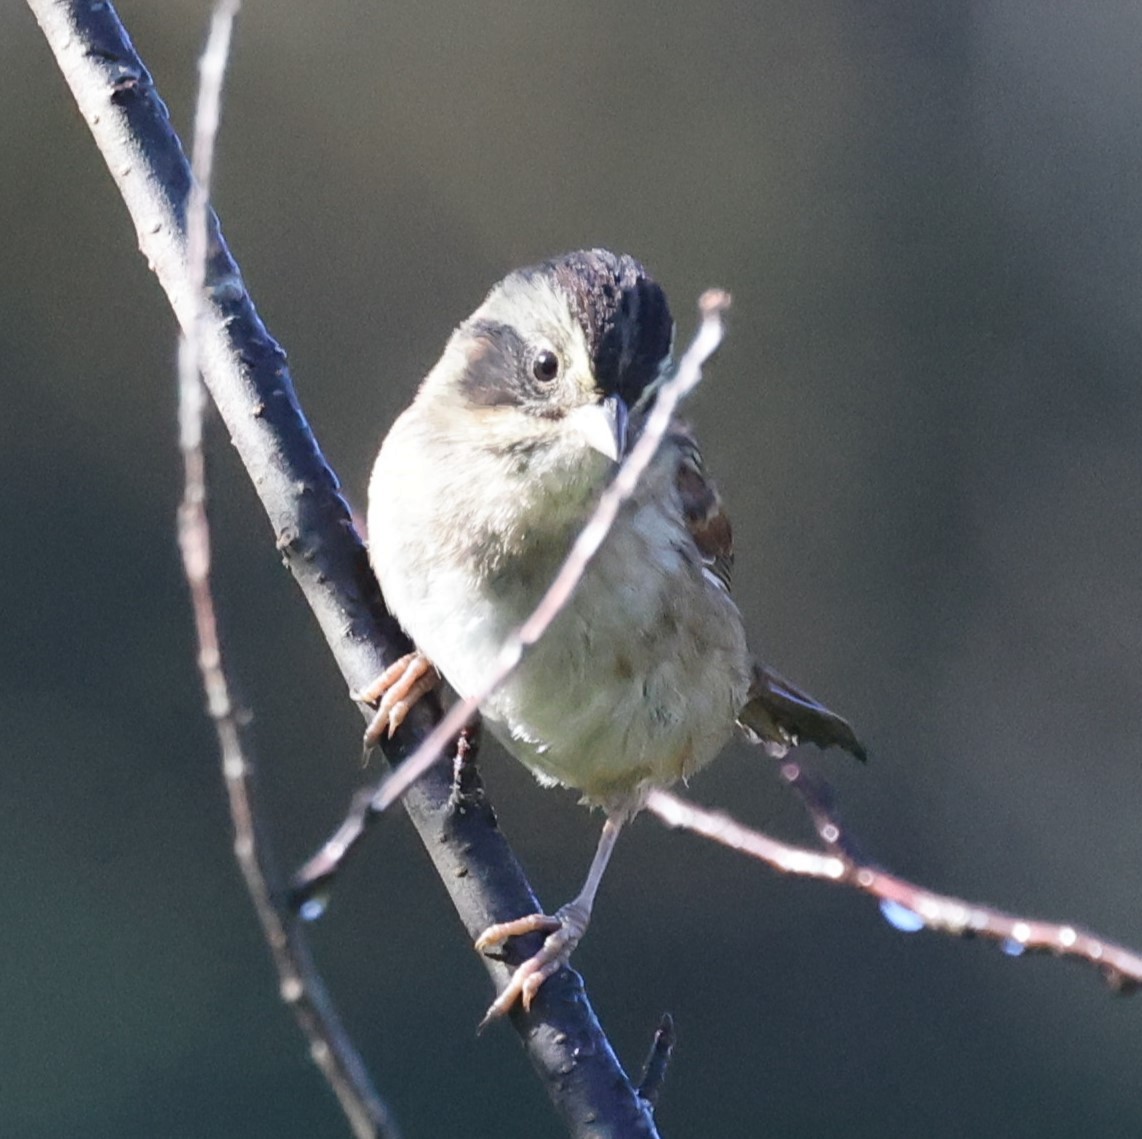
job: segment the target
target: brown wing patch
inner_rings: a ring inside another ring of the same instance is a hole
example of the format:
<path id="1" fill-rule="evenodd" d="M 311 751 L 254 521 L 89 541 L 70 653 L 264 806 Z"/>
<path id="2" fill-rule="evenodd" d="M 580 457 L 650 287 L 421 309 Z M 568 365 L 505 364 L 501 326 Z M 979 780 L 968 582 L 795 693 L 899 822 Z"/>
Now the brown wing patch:
<path id="1" fill-rule="evenodd" d="M 675 430 L 669 439 L 677 448 L 679 459 L 676 474 L 676 484 L 689 530 L 702 557 L 704 566 L 718 583 L 729 592 L 733 559 L 732 528 L 715 485 L 705 472 L 700 452 L 692 436 L 684 430 Z"/>

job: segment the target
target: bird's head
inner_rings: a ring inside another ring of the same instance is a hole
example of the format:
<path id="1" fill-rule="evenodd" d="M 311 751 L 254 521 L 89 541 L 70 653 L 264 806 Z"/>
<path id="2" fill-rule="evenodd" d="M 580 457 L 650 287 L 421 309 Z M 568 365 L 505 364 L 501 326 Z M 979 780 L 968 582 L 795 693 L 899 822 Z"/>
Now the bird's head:
<path id="1" fill-rule="evenodd" d="M 478 425 L 481 447 L 508 451 L 589 449 L 616 463 L 626 451 L 628 413 L 670 360 L 674 324 L 663 291 L 634 258 L 597 249 L 572 253 L 510 274 L 494 287 L 478 310 L 456 330 L 438 366 L 428 375 L 421 393 L 448 414 Z"/>

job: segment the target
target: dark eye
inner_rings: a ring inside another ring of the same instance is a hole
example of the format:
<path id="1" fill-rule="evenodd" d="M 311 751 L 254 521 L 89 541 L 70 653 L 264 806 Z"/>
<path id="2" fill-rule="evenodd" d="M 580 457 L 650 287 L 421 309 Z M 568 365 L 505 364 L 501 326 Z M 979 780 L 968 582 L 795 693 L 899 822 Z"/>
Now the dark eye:
<path id="1" fill-rule="evenodd" d="M 558 356 L 552 350 L 542 350 L 536 356 L 533 363 L 533 374 L 536 380 L 542 383 L 550 383 L 559 375 L 560 363 Z"/>

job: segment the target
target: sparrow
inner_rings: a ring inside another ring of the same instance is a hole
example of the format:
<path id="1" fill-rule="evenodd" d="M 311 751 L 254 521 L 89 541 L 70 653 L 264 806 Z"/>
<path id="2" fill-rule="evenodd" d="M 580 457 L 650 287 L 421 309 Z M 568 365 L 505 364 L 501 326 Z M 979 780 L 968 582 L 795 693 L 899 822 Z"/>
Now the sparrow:
<path id="1" fill-rule="evenodd" d="M 379 706 L 367 741 L 393 733 L 415 700 L 443 679 L 462 698 L 479 688 L 506 637 L 529 617 L 646 420 L 658 386 L 670 373 L 674 324 L 664 292 L 637 260 L 601 249 L 574 252 L 510 274 L 493 287 L 480 307 L 454 331 L 441 357 L 384 439 L 370 478 L 367 515 L 371 562 L 386 603 L 417 649 L 385 671 L 361 697 Z M 485 722 L 507 750 L 544 784 L 571 787 L 606 814 L 602 834 L 581 893 L 553 915 L 531 914 L 490 927 L 475 942 L 481 952 L 536 929 L 548 934 L 539 952 L 519 966 L 483 1021 L 502 1015 L 519 1000 L 527 1009 L 545 980 L 566 963 L 588 926 L 595 896 L 621 827 L 638 811 L 647 791 L 685 780 L 711 761 L 737 730 L 779 757 L 799 741 L 844 748 L 862 760 L 865 752 L 848 723 L 752 657 L 730 586 L 733 551 L 731 525 L 689 427 L 676 420 L 564 610 L 514 672 L 480 707 Z"/>

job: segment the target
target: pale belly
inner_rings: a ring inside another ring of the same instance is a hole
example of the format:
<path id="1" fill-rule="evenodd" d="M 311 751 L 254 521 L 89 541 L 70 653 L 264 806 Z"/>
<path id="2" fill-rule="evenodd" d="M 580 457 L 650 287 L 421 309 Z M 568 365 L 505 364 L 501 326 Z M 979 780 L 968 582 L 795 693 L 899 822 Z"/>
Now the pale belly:
<path id="1" fill-rule="evenodd" d="M 586 799 L 604 806 L 623 805 L 648 786 L 665 785 L 686 777 L 713 759 L 730 737 L 749 685 L 749 662 L 740 616 L 729 596 L 705 578 L 699 566 L 667 535 L 653 545 L 635 528 L 610 536 L 566 609 L 504 685 L 483 704 L 484 719 L 506 748 L 543 782 L 556 782 L 582 791 Z M 526 583 L 510 571 L 477 588 L 466 574 L 438 567 L 430 580 L 402 583 L 389 579 L 390 602 L 416 643 L 462 696 L 478 691 L 492 671 L 504 637 L 527 618 L 554 571 L 528 575 Z M 417 591 L 419 603 L 402 607 L 400 595 L 405 587 Z M 640 567 L 639 580 L 631 580 L 630 566 Z M 400 610 L 417 615 L 406 621 Z"/>
<path id="2" fill-rule="evenodd" d="M 581 790 L 589 800 L 606 805 L 650 786 L 664 786 L 686 777 L 713 759 L 730 738 L 749 683 L 738 614 L 725 614 L 718 629 L 695 628 L 669 604 L 658 606 L 645 623 L 607 630 L 607 618 L 587 599 L 565 614 L 551 639 L 540 643 L 518 671 L 484 707 L 490 726 L 510 751 L 544 781 L 554 781 Z"/>

